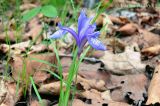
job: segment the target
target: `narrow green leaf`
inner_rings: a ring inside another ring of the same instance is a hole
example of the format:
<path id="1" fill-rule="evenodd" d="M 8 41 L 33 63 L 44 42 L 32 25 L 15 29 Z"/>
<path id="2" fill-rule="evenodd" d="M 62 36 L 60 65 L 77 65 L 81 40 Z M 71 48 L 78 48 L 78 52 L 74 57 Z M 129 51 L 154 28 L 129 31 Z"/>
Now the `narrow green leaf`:
<path id="1" fill-rule="evenodd" d="M 34 90 L 38 98 L 40 105 L 43 106 L 43 103 L 40 95 L 38 91 L 34 82 L 33 78 L 30 76 L 30 80 Z"/>
<path id="2" fill-rule="evenodd" d="M 28 21 L 34 17 L 40 12 L 41 8 L 42 7 L 37 7 L 35 8 L 34 8 L 30 10 L 22 16 L 22 20 L 24 21 Z"/>
<path id="3" fill-rule="evenodd" d="M 47 6 L 43 6 L 40 12 L 45 16 L 50 17 L 56 17 L 57 15 L 57 11 L 55 7 L 51 5 L 45 5 Z"/>
<path id="4" fill-rule="evenodd" d="M 38 62 L 46 64 L 52 67 L 57 68 L 57 66 L 48 62 L 48 61 L 43 60 L 36 58 L 31 58 L 29 59 L 34 60 Z"/>

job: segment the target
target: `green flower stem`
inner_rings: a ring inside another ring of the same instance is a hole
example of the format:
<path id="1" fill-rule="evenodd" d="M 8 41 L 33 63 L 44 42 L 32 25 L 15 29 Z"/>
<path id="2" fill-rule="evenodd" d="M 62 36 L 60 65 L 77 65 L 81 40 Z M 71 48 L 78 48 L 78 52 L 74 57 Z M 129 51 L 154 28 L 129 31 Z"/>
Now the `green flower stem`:
<path id="1" fill-rule="evenodd" d="M 75 77 L 75 85 L 77 83 L 77 79 L 78 71 L 80 64 L 84 58 L 87 52 L 89 51 L 90 47 L 90 45 L 84 52 L 81 56 L 82 57 L 78 58 L 78 50 L 77 48 L 75 54 L 74 52 L 73 60 L 71 66 L 69 70 L 69 74 L 68 75 L 66 89 L 64 97 L 64 105 L 62 106 L 68 106 L 68 103 L 70 95 L 70 91 L 72 84 L 72 83 Z M 76 91 L 74 89 L 73 93 L 73 97 Z"/>

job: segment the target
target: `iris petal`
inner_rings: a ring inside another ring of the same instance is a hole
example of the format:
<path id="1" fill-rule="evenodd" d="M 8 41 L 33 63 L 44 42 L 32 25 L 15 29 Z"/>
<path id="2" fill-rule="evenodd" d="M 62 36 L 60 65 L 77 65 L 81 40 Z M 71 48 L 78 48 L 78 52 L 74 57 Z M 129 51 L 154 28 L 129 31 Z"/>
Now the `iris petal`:
<path id="1" fill-rule="evenodd" d="M 84 10 L 83 9 L 80 13 L 78 20 L 78 34 L 79 34 L 81 30 L 83 27 L 83 26 L 87 19 L 87 17 Z"/>
<path id="2" fill-rule="evenodd" d="M 57 31 L 50 36 L 49 37 L 49 38 L 54 39 L 56 39 L 60 38 L 66 34 L 66 31 L 62 30 L 59 30 Z"/>
<path id="3" fill-rule="evenodd" d="M 88 37 L 98 38 L 100 34 L 100 32 L 99 31 L 89 34 L 87 34 L 87 38 Z"/>
<path id="4" fill-rule="evenodd" d="M 77 34 L 73 29 L 66 27 L 62 26 L 59 22 L 58 26 L 60 29 L 68 32 L 72 34 L 71 35 L 75 38 L 77 45 L 80 45 L 80 42 L 78 38 Z"/>
<path id="5" fill-rule="evenodd" d="M 94 17 L 88 18 L 87 17 L 84 10 L 82 10 L 78 19 L 78 32 L 79 38 L 82 38 L 82 35 L 83 37 L 90 24 L 90 22 L 93 18 Z"/>
<path id="6" fill-rule="evenodd" d="M 96 24 L 91 24 L 93 25 L 89 25 L 86 30 L 86 28 L 84 28 L 84 34 L 81 34 L 79 37 L 80 41 L 83 41 L 84 37 L 85 39 L 87 35 L 93 33 L 96 28 Z"/>
<path id="7" fill-rule="evenodd" d="M 90 24 L 90 21 L 94 18 L 86 18 L 88 19 L 84 19 L 84 21 L 83 21 L 81 30 L 78 29 L 79 33 L 78 32 L 79 38 L 83 38 L 81 37 L 85 36 L 85 32 L 86 32 Z"/>
<path id="8" fill-rule="evenodd" d="M 88 43 L 95 49 L 97 50 L 101 50 L 105 51 L 106 50 L 106 46 L 100 41 L 97 39 L 93 37 L 89 37 L 88 39 Z"/>
<path id="9" fill-rule="evenodd" d="M 86 32 L 89 34 L 93 33 L 95 31 L 96 27 L 96 23 L 95 23 L 91 25 L 90 24 Z"/>

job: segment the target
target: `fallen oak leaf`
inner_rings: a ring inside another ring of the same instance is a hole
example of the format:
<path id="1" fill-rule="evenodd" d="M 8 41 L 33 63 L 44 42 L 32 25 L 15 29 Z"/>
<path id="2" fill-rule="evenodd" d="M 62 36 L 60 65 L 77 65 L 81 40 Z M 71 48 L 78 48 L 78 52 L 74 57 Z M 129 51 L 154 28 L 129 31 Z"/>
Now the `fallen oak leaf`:
<path id="1" fill-rule="evenodd" d="M 105 51 L 105 54 L 103 58 L 101 59 L 105 66 L 104 67 L 106 70 L 111 72 L 115 74 L 127 74 L 140 73 L 144 72 L 145 68 L 146 65 L 141 63 L 141 58 L 140 58 L 141 56 L 139 52 L 135 52 L 134 50 L 135 46 L 131 47 L 133 46 L 129 47 L 131 46 L 128 46 L 124 49 L 126 50 L 122 53 L 115 54 L 108 52 L 110 51 Z"/>
<path id="2" fill-rule="evenodd" d="M 148 82 L 147 77 L 143 74 L 136 74 L 132 75 L 125 75 L 123 76 L 111 75 L 110 82 L 109 81 L 106 85 L 108 88 L 109 90 L 111 87 L 111 97 L 113 101 L 123 102 L 127 102 L 131 104 L 138 104 L 139 102 L 143 102 L 145 100 L 147 92 L 146 89 Z"/>

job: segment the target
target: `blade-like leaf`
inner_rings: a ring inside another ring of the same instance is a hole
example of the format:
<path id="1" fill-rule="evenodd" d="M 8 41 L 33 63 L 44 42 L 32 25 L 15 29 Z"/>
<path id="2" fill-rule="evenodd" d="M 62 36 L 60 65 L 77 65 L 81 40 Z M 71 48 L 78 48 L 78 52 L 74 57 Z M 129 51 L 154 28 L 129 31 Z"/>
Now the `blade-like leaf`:
<path id="1" fill-rule="evenodd" d="M 45 16 L 50 17 L 56 17 L 57 15 L 57 11 L 55 7 L 51 5 L 45 5 L 47 6 L 43 6 L 40 12 Z"/>
<path id="2" fill-rule="evenodd" d="M 22 20 L 24 21 L 28 21 L 34 17 L 40 12 L 41 8 L 42 7 L 38 7 L 34 8 L 30 10 L 26 13 L 23 15 Z"/>

